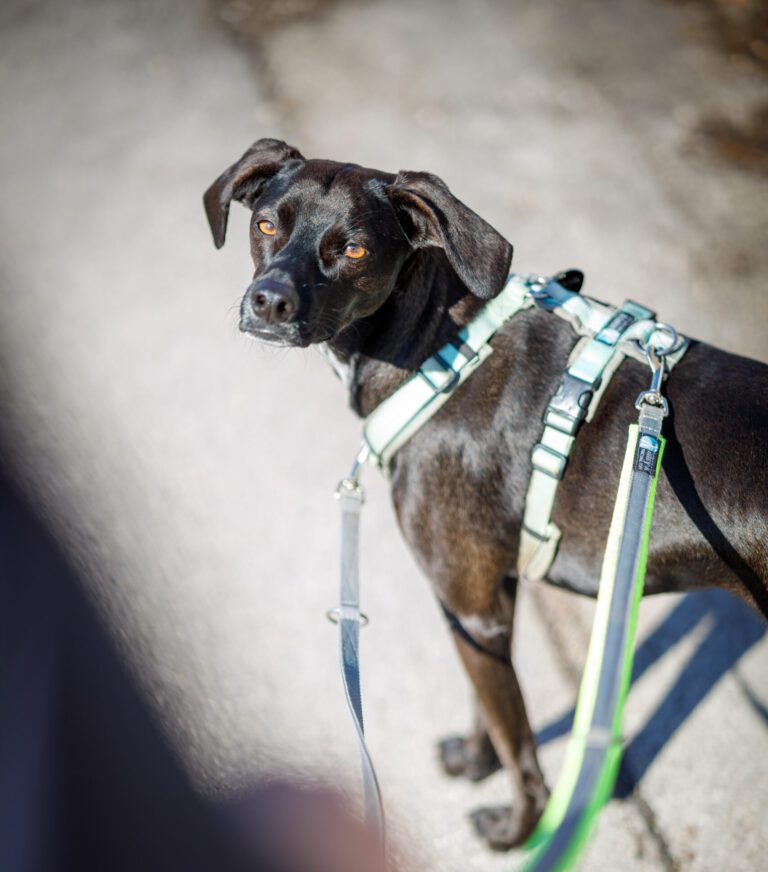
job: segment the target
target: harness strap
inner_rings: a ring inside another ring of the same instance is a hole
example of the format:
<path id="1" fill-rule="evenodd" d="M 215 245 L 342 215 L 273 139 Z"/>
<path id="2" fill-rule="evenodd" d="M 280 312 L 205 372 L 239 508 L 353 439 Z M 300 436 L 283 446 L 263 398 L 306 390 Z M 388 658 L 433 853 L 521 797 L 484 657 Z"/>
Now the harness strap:
<path id="1" fill-rule="evenodd" d="M 615 308 L 568 290 L 555 279 L 511 273 L 503 290 L 486 304 L 468 325 L 462 328 L 453 339 L 425 361 L 416 373 L 372 412 L 364 422 L 363 436 L 370 450 L 370 460 L 386 474 L 393 456 L 447 401 L 453 393 L 494 352 L 489 342 L 502 325 L 518 312 L 535 305 L 553 312 L 568 321 L 579 335 L 593 337 L 604 329 L 603 344 L 610 344 L 611 331 L 621 335 L 623 354 L 644 362 L 643 352 L 630 339 L 647 341 L 651 332 L 655 336 L 655 322 L 647 317 L 635 317 L 629 326 L 611 326 Z M 606 351 L 595 344 L 579 364 L 587 368 L 606 356 Z M 605 376 L 622 361 L 607 355 L 609 359 L 602 362 Z M 684 347 L 668 357 L 670 369 L 684 352 Z M 586 418 L 591 418 L 596 402 Z M 645 314 L 650 311 L 638 306 Z"/>
<path id="2" fill-rule="evenodd" d="M 503 290 L 486 304 L 468 325 L 461 329 L 453 340 L 445 345 L 423 363 L 419 370 L 369 415 L 364 424 L 363 436 L 370 450 L 370 459 L 386 473 L 393 455 L 444 405 L 454 392 L 494 351 L 488 342 L 502 325 L 519 311 L 533 305 L 527 283 L 515 274 L 511 274 Z"/>
<path id="3" fill-rule="evenodd" d="M 570 323 L 577 335 L 593 338 L 603 331 L 602 340 L 609 345 L 612 335 L 619 334 L 613 344 L 620 343 L 623 354 L 645 364 L 647 359 L 643 349 L 648 342 L 654 346 L 663 346 L 667 339 L 666 333 L 658 327 L 651 311 L 635 303 L 637 317 L 630 324 L 610 323 L 618 310 L 613 306 L 569 290 L 561 285 L 555 278 L 529 276 L 525 281 L 538 307 L 552 312 Z M 672 369 L 687 351 L 687 342 L 683 340 L 666 357 L 668 371 Z M 586 420 L 593 418 L 591 412 Z"/>
<path id="4" fill-rule="evenodd" d="M 556 312 L 571 324 L 577 333 L 593 335 L 603 326 L 613 311 L 613 307 L 582 296 L 580 293 L 568 290 L 555 279 L 531 275 L 526 282 L 530 293 L 539 307 Z"/>
<path id="5" fill-rule="evenodd" d="M 532 470 L 525 502 L 517 565 L 519 576 L 526 581 L 537 581 L 545 577 L 554 560 L 562 532 L 551 520 L 559 482 L 562 478 L 578 431 L 585 420 L 590 420 L 595 413 L 605 388 L 629 349 L 624 335 L 636 324 L 647 324 L 646 332 L 654 333 L 653 311 L 629 300 L 618 310 L 600 305 L 600 310 L 589 301 L 550 283 L 535 296 L 546 294 L 539 304 L 560 314 L 572 323 L 577 316 L 581 330 L 595 332 L 577 344 L 557 390 L 544 413 L 544 430 L 531 455 Z"/>

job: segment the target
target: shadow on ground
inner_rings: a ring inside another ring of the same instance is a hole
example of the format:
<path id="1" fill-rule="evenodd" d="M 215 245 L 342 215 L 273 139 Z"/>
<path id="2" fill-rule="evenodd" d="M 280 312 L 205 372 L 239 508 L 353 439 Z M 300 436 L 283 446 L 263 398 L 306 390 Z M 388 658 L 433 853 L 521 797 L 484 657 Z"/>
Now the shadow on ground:
<path id="1" fill-rule="evenodd" d="M 687 594 L 664 620 L 642 643 L 635 654 L 632 684 L 637 681 L 672 648 L 696 630 L 703 630 L 704 636 L 664 697 L 625 750 L 614 795 L 625 800 L 639 783 L 660 752 L 719 681 L 766 632 L 766 626 L 748 606 L 723 591 L 714 590 Z M 573 722 L 574 708 L 544 726 L 537 734 L 537 744 L 543 745 L 569 732 Z M 743 685 L 746 699 L 768 727 L 768 709 Z"/>

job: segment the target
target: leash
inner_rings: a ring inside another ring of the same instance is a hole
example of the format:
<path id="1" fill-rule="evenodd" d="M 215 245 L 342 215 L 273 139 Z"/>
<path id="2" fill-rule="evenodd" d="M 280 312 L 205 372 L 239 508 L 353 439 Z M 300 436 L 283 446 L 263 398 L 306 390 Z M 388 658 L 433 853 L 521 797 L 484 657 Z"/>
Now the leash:
<path id="1" fill-rule="evenodd" d="M 340 660 L 342 679 L 346 698 L 356 731 L 361 761 L 364 795 L 365 823 L 378 838 L 383 853 L 386 842 L 385 820 L 380 790 L 374 767 L 365 740 L 360 677 L 359 650 L 359 629 L 368 623 L 368 618 L 359 609 L 359 527 L 360 513 L 364 500 L 364 490 L 360 482 L 362 470 L 368 458 L 368 447 L 363 445 L 353 465 L 350 475 L 339 483 L 335 493 L 341 509 L 341 550 L 340 605 L 327 611 L 327 618 L 340 626 Z"/>
<path id="2" fill-rule="evenodd" d="M 622 725 L 624 705 L 628 693 L 632 667 L 634 637 L 645 575 L 647 552 L 656 486 L 664 447 L 661 428 L 669 406 L 660 391 L 666 368 L 665 357 L 675 351 L 679 343 L 675 329 L 661 323 L 657 328 L 669 338 L 664 346 L 644 346 L 652 374 L 650 389 L 639 394 L 635 404 L 639 412 L 638 423 L 630 425 L 626 451 L 601 574 L 596 612 L 571 735 L 561 775 L 540 822 L 526 847 L 536 851 L 523 868 L 524 872 L 557 872 L 571 867 L 585 846 L 600 810 L 612 794 L 622 753 Z"/>

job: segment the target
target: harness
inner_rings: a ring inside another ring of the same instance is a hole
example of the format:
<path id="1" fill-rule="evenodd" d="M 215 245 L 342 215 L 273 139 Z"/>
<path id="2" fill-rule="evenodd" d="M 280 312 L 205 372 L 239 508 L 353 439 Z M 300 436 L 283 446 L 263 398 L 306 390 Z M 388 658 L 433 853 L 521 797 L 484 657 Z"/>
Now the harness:
<path id="1" fill-rule="evenodd" d="M 630 300 L 617 309 L 569 290 L 555 278 L 511 274 L 501 294 L 488 302 L 456 336 L 422 364 L 418 371 L 366 418 L 362 431 L 368 459 L 387 476 L 393 456 L 450 398 L 457 388 L 493 354 L 492 338 L 504 324 L 521 311 L 534 306 L 553 313 L 568 321 L 581 338 L 574 347 L 558 388 L 546 407 L 541 436 L 531 451 L 531 475 L 526 496 L 517 565 L 518 577 L 528 582 L 543 580 L 553 563 L 562 533 L 551 519 L 558 486 L 564 474 L 577 433 L 584 421 L 592 421 L 609 381 L 626 356 L 645 362 L 644 346 L 663 341 L 653 311 Z M 687 343 L 684 339 L 666 358 L 669 371 L 686 352 Z"/>

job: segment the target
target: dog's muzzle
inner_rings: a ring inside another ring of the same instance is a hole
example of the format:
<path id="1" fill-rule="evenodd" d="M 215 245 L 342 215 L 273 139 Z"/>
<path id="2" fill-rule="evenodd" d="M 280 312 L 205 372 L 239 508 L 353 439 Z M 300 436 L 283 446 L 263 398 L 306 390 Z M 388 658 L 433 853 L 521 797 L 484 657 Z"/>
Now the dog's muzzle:
<path id="1" fill-rule="evenodd" d="M 249 286 L 243 298 L 240 311 L 240 330 L 249 334 L 260 340 L 278 344 L 302 345 L 307 344 L 302 338 L 297 320 L 297 316 L 300 302 L 298 294 L 291 283 L 270 277 L 260 277 Z"/>
<path id="2" fill-rule="evenodd" d="M 299 297 L 293 286 L 286 282 L 270 278 L 260 278 L 253 282 L 246 292 L 245 299 L 255 320 L 269 326 L 276 326 L 288 324 L 295 320 L 299 305 Z"/>

